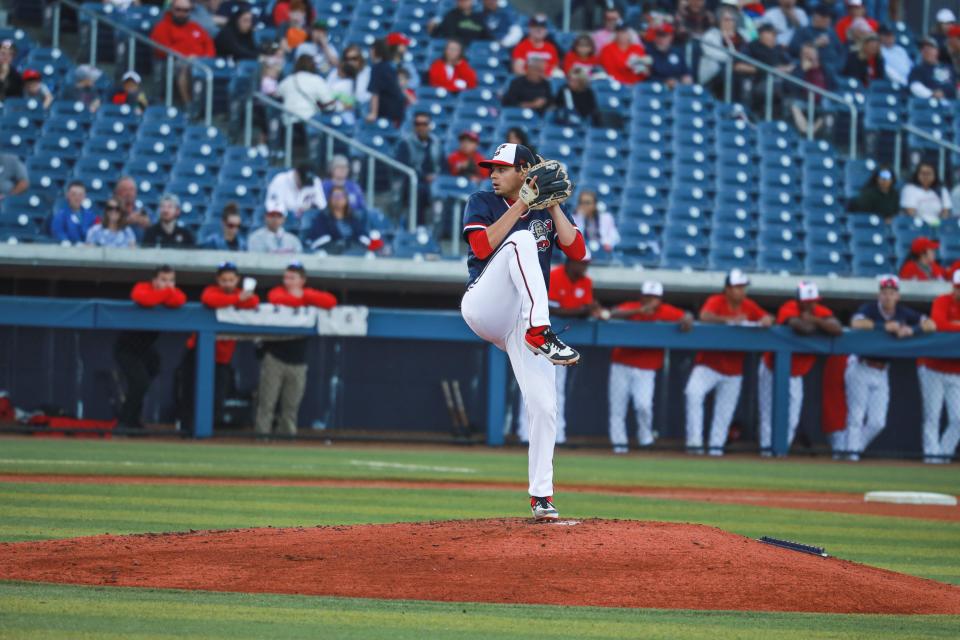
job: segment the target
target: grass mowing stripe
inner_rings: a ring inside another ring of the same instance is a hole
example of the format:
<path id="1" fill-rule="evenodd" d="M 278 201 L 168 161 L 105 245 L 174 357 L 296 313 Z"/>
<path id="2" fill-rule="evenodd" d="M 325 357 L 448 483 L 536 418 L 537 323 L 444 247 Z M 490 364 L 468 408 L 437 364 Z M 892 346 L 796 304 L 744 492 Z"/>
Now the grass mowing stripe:
<path id="1" fill-rule="evenodd" d="M 882 616 L 685 611 L 393 601 L 357 599 L 87 587 L 22 583 L 0 583 L 0 613 L 5 620 L 0 637 L 95 638 L 115 636 L 139 640 L 190 636 L 214 638 L 376 638 L 504 638 L 545 635 L 556 638 L 678 638 L 714 640 L 719 637 L 735 637 L 750 640 L 774 637 L 795 640 L 814 638 L 951 638 L 960 622 L 959 616 Z"/>
<path id="2" fill-rule="evenodd" d="M 42 440 L 25 438 L 0 439 L 0 473 L 87 473 L 225 477 L 334 478 L 523 482 L 526 477 L 526 454 L 520 449 L 390 447 L 386 448 L 337 445 L 330 447 L 308 446 L 267 446 L 129 441 Z M 864 492 L 871 490 L 892 489 L 957 493 L 960 486 L 960 466 L 889 463 L 838 464 L 825 460 L 813 461 L 796 458 L 776 460 L 736 457 L 718 460 L 677 456 L 642 455 L 619 457 L 602 454 L 559 451 L 556 462 L 556 476 L 560 489 L 563 484 L 603 484 L 687 487 L 741 488 L 771 490 Z M 475 473 L 428 471 L 419 467 L 444 467 L 472 469 Z M 416 468 L 373 466 L 369 464 L 412 465 Z M 81 465 L 65 465 L 64 461 L 82 461 Z"/>

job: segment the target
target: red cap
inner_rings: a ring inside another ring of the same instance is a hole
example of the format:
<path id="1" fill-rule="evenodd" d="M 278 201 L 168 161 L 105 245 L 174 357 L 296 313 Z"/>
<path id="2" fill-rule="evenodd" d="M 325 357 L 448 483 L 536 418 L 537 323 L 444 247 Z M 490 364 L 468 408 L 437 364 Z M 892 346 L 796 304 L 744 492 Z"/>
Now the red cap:
<path id="1" fill-rule="evenodd" d="M 42 76 L 39 71 L 32 69 L 26 69 L 22 74 L 22 81 L 40 80 Z"/>
<path id="2" fill-rule="evenodd" d="M 960 38 L 960 25 L 953 25 L 948 29 L 947 33 L 947 37 L 954 38 Z"/>
<path id="3" fill-rule="evenodd" d="M 399 32 L 390 32 L 386 37 L 386 44 L 392 46 L 409 46 L 412 41 L 408 37 L 403 34 Z"/>
<path id="4" fill-rule="evenodd" d="M 468 130 L 464 130 L 459 134 L 458 139 L 468 138 L 478 143 L 479 143 L 480 139 L 478 134 L 472 131 Z"/>
<path id="5" fill-rule="evenodd" d="M 939 243 L 924 236 L 919 236 L 912 241 L 911 246 L 911 253 L 918 254 L 922 253 L 928 250 L 934 250 L 939 249 L 940 245 Z"/>
<path id="6" fill-rule="evenodd" d="M 659 35 L 664 34 L 673 34 L 675 30 L 673 24 L 666 22 L 662 23 L 654 29 L 654 32 Z"/>

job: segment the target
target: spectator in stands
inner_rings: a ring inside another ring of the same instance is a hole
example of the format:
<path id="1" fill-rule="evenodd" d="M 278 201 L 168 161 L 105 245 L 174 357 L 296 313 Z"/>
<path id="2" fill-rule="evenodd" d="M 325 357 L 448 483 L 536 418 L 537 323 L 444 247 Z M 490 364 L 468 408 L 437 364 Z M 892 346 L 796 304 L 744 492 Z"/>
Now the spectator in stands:
<path id="1" fill-rule="evenodd" d="M 686 402 L 686 445 L 688 453 L 699 454 L 704 453 L 703 414 L 706 396 L 714 389 L 713 418 L 707 448 L 709 455 L 723 455 L 731 421 L 735 412 L 741 389 L 744 357 L 743 352 L 704 351 L 698 353 L 685 390 Z M 704 323 L 734 325 L 753 325 L 767 328 L 773 325 L 774 318 L 745 295 L 750 279 L 738 268 L 729 272 L 726 278 L 723 293 L 709 297 L 700 311 L 700 321 Z"/>
<path id="2" fill-rule="evenodd" d="M 24 164 L 18 157 L 8 153 L 4 153 L 0 152 L 0 201 L 9 196 L 13 196 L 21 194 L 29 188 L 29 182 L 27 170 Z"/>
<path id="3" fill-rule="evenodd" d="M 823 119 L 820 107 L 823 98 L 818 94 L 813 93 L 814 109 L 814 123 L 808 123 L 809 92 L 801 88 L 792 86 L 787 89 L 795 96 L 790 105 L 792 115 L 795 123 L 801 134 L 806 134 L 809 126 L 813 126 L 814 134 L 818 133 L 823 124 Z M 830 88 L 829 75 L 820 63 L 818 49 L 811 43 L 807 43 L 801 49 L 801 57 L 799 63 L 793 74 L 797 78 L 825 90 Z"/>
<path id="4" fill-rule="evenodd" d="M 740 33 L 737 27 L 737 13 L 723 6 L 718 12 L 718 26 L 711 29 L 703 36 L 702 54 L 698 72 L 698 79 L 699 83 L 710 87 L 713 92 L 720 95 L 724 78 L 723 71 L 730 58 L 729 51 L 739 52 L 746 47 L 746 41 Z M 734 68 L 753 69 L 740 62 L 734 62 Z"/>
<path id="5" fill-rule="evenodd" d="M 523 37 L 523 31 L 518 23 L 516 14 L 510 5 L 500 6 L 499 0 L 482 0 L 481 18 L 491 38 L 497 41 L 502 47 L 513 48 Z"/>
<path id="6" fill-rule="evenodd" d="M 238 205 L 234 202 L 228 202 L 224 207 L 221 216 L 221 231 L 207 236 L 200 245 L 204 248 L 222 251 L 247 251 L 247 241 L 240 233 L 242 226 L 242 219 Z"/>
<path id="7" fill-rule="evenodd" d="M 506 107 L 517 107 L 533 109 L 542 115 L 551 106 L 552 92 L 550 82 L 545 75 L 545 61 L 541 58 L 534 58 L 528 59 L 524 75 L 512 78 L 508 87 L 502 98 L 502 104 Z"/>
<path id="8" fill-rule="evenodd" d="M 330 73 L 327 77 L 327 81 L 334 100 L 332 107 L 334 111 L 341 113 L 348 121 L 352 120 L 359 105 L 366 104 L 370 98 L 369 88 L 370 74 L 370 67 L 366 65 L 361 48 L 357 45 L 351 44 L 346 47 L 338 68 Z"/>
<path id="9" fill-rule="evenodd" d="M 852 212 L 859 212 L 875 214 L 883 218 L 887 223 L 891 223 L 894 218 L 900 211 L 900 194 L 897 189 L 894 175 L 891 169 L 886 165 L 877 167 L 868 181 L 864 184 L 856 198 L 851 201 L 849 208 Z"/>
<path id="10" fill-rule="evenodd" d="M 173 0 L 169 9 L 155 25 L 150 36 L 153 41 L 175 51 L 189 59 L 214 57 L 216 53 L 213 40 L 203 27 L 191 19 L 192 7 L 192 0 Z M 177 87 L 181 103 L 185 105 L 189 104 L 192 98 L 191 81 L 191 66 L 178 60 L 176 66 Z M 165 59 L 167 54 L 157 51 L 157 58 Z"/>
<path id="11" fill-rule="evenodd" d="M 821 62 L 826 67 L 834 70 L 846 60 L 846 48 L 837 35 L 836 31 L 832 27 L 832 13 L 828 5 L 819 4 L 812 11 L 810 22 L 807 26 L 796 28 L 788 46 L 788 51 L 793 58 L 800 58 L 801 48 L 804 44 L 811 43 L 817 48 Z"/>
<path id="12" fill-rule="evenodd" d="M 947 279 L 947 272 L 936 260 L 937 252 L 941 243 L 932 240 L 925 236 L 920 236 L 911 241 L 910 253 L 905 259 L 901 266 L 899 276 L 901 280 L 917 280 L 924 281 L 933 280 L 942 281 Z"/>
<path id="13" fill-rule="evenodd" d="M 117 199 L 127 225 L 133 228 L 139 239 L 143 231 L 151 225 L 151 220 L 149 215 L 137 201 L 137 184 L 131 176 L 122 176 L 116 183 L 112 196 Z"/>
<path id="14" fill-rule="evenodd" d="M 75 81 L 72 85 L 65 87 L 60 98 L 67 101 L 80 102 L 89 112 L 96 112 L 100 105 L 102 97 L 100 91 L 95 85 L 102 75 L 100 70 L 90 64 L 82 64 L 77 67 L 74 72 Z"/>
<path id="15" fill-rule="evenodd" d="M 288 13 L 286 21 L 278 26 L 278 32 L 282 34 L 281 42 L 286 50 L 295 50 L 307 40 L 307 28 L 313 21 L 313 4 L 305 0 L 290 0 Z"/>
<path id="16" fill-rule="evenodd" d="M 255 292 L 256 282 L 253 278 L 244 278 L 242 288 L 240 275 L 236 265 L 230 261 L 219 264 L 216 273 L 216 283 L 205 288 L 201 295 L 201 302 L 209 309 L 231 308 L 242 309 L 256 309 L 261 301 Z M 196 360 L 196 335 L 192 335 L 187 342 L 187 349 L 177 371 L 177 412 L 181 437 L 192 437 L 194 424 Z M 222 423 L 224 403 L 232 385 L 233 372 L 231 364 L 236 347 L 236 340 L 218 338 L 215 345 L 214 424 Z"/>
<path id="17" fill-rule="evenodd" d="M 885 62 L 885 70 L 887 78 L 892 82 L 902 86 L 908 85 L 908 79 L 913 66 L 913 61 L 904 47 L 897 43 L 896 34 L 888 27 L 881 25 L 878 32 L 881 46 L 881 53 Z"/>
<path id="18" fill-rule="evenodd" d="M 560 61 L 558 49 L 548 38 L 548 20 L 541 14 L 535 14 L 529 19 L 527 37 L 520 41 L 513 50 L 511 55 L 512 61 L 512 69 L 514 74 L 521 75 L 526 73 L 526 69 L 532 60 L 537 59 L 543 61 L 543 73 L 545 77 L 549 78 Z"/>
<path id="19" fill-rule="evenodd" d="M 412 135 L 405 136 L 398 141 L 396 151 L 396 160 L 414 169 L 418 174 L 418 209 L 421 217 L 426 215 L 430 200 L 430 186 L 443 166 L 442 146 L 440 140 L 431 132 L 431 119 L 429 114 L 425 112 L 416 112 L 413 119 L 414 129 Z"/>
<path id="20" fill-rule="evenodd" d="M 113 347 L 114 359 L 126 384 L 123 401 L 117 412 L 119 427 L 126 429 L 143 429 L 142 412 L 144 398 L 153 380 L 159 373 L 161 360 L 155 345 L 160 333 L 156 331 L 126 331 L 119 334 Z M 165 307 L 171 309 L 181 308 L 187 301 L 186 294 L 175 285 L 175 270 L 167 264 L 156 267 L 150 281 L 138 282 L 132 289 L 130 297 L 139 307 L 152 308 Z"/>
<path id="21" fill-rule="evenodd" d="M 247 5 L 234 13 L 226 24 L 216 36 L 214 41 L 217 57 L 226 58 L 236 60 L 257 60 L 260 52 L 254 37 L 254 18 L 251 6 Z"/>
<path id="22" fill-rule="evenodd" d="M 429 70 L 429 82 L 431 86 L 445 89 L 453 93 L 457 93 L 463 90 L 475 88 L 477 84 L 477 77 L 476 73 L 463 56 L 463 48 L 461 43 L 455 40 L 448 40 L 445 46 L 443 55 L 432 63 Z"/>
<path id="23" fill-rule="evenodd" d="M 44 110 L 48 109 L 54 100 L 53 94 L 43 81 L 42 76 L 39 71 L 32 69 L 25 69 L 22 74 L 23 88 L 23 92 L 22 97 L 26 99 L 33 99 L 39 102 Z"/>
<path id="24" fill-rule="evenodd" d="M 264 226 L 252 232 L 248 239 L 248 248 L 251 253 L 262 253 L 285 254 L 301 253 L 303 249 L 299 238 L 285 229 L 286 213 L 280 209 L 269 208 L 264 217 Z"/>
<path id="25" fill-rule="evenodd" d="M 937 43 L 940 57 L 940 62 L 944 64 L 950 64 L 950 57 L 946 45 L 947 38 L 952 27 L 956 25 L 956 16 L 953 11 L 947 8 L 943 8 L 938 11 L 935 17 L 936 23 L 931 31 L 930 36 Z"/>
<path id="26" fill-rule="evenodd" d="M 594 123 L 600 115 L 596 96 L 590 85 L 590 80 L 587 69 L 582 66 L 577 66 L 570 71 L 567 77 L 567 84 L 559 90 L 554 99 L 557 121 L 569 124 Z"/>
<path id="27" fill-rule="evenodd" d="M 390 49 L 384 39 L 377 39 L 370 49 L 371 65 L 371 71 L 368 89 L 370 93 L 370 100 L 366 118 L 367 122 L 373 122 L 380 118 L 386 118 L 394 127 L 399 127 L 404 121 L 407 104 L 406 96 L 400 86 L 396 66 L 390 53 Z"/>
<path id="28" fill-rule="evenodd" d="M 474 0 L 456 0 L 456 7 L 447 12 L 439 23 L 431 22 L 428 26 L 428 30 L 433 38 L 440 38 L 455 39 L 463 43 L 465 48 L 475 41 L 492 39 L 492 36 L 488 30 L 483 15 L 474 11 Z"/>
<path id="29" fill-rule="evenodd" d="M 588 247 L 595 251 L 600 248 L 609 253 L 620 243 L 620 237 L 614 217 L 610 212 L 599 209 L 596 191 L 584 189 L 579 192 L 576 209 L 572 216 L 576 225 L 581 231 Z"/>
<path id="30" fill-rule="evenodd" d="M 407 76 L 406 84 L 398 78 L 401 88 L 405 93 L 407 88 L 415 90 L 420 84 L 421 71 L 412 61 L 407 59 L 408 48 L 412 44 L 412 40 L 404 34 L 399 32 L 392 32 L 387 34 L 385 40 L 388 50 L 388 60 L 394 63 L 399 77 L 403 71 Z M 408 104 L 412 104 L 413 100 L 408 100 Z"/>
<path id="31" fill-rule="evenodd" d="M 514 126 L 508 129 L 506 135 L 506 142 L 509 144 L 520 144 L 526 147 L 535 153 L 535 150 L 525 129 L 521 127 Z"/>
<path id="32" fill-rule="evenodd" d="M 957 96 L 956 77 L 952 67 L 939 61 L 939 51 L 935 41 L 929 38 L 921 40 L 921 60 L 911 71 L 908 78 L 909 85 L 911 92 L 914 97 L 925 99 L 934 98 L 942 99 L 947 98 L 952 99 Z"/>
<path id="33" fill-rule="evenodd" d="M 489 169 L 479 166 L 478 163 L 484 160 L 483 155 L 479 153 L 478 149 L 480 138 L 475 132 L 467 130 L 460 133 L 458 138 L 459 144 L 458 148 L 447 157 L 447 165 L 451 175 L 467 177 L 476 183 L 489 178 L 490 173 Z"/>
<path id="34" fill-rule="evenodd" d="M 873 81 L 885 79 L 886 66 L 880 48 L 879 37 L 874 34 L 869 34 L 864 38 L 849 52 L 841 75 L 858 80 L 864 87 L 868 87 Z"/>
<path id="35" fill-rule="evenodd" d="M 755 18 L 761 15 L 755 12 L 747 10 L 749 5 L 748 0 L 721 0 L 720 3 L 722 10 L 731 12 L 735 17 L 738 31 L 742 37 L 747 42 L 752 42 L 757 38 L 758 34 L 757 24 Z"/>
<path id="36" fill-rule="evenodd" d="M 97 216 L 89 206 L 85 206 L 86 195 L 85 186 L 81 181 L 73 180 L 66 187 L 66 203 L 54 213 L 51 223 L 51 231 L 53 238 L 59 242 L 67 244 L 80 244 L 84 242 L 88 232 L 97 221 Z"/>
<path id="37" fill-rule="evenodd" d="M 335 186 L 331 189 L 328 209 L 315 217 L 307 234 L 307 240 L 311 249 L 318 249 L 338 253 L 357 245 L 365 247 L 368 251 L 376 251 L 382 248 L 384 243 L 377 232 L 369 232 L 362 219 L 355 215 L 347 197 L 346 190 L 341 186 Z"/>
<path id="38" fill-rule="evenodd" d="M 618 28 L 624 23 L 620 10 L 615 7 L 608 7 L 604 13 L 603 22 L 603 27 L 592 34 L 593 39 L 596 51 L 601 51 L 615 39 Z M 630 43 L 640 44 L 640 38 L 636 32 L 628 27 L 625 27 L 628 33 Z"/>
<path id="39" fill-rule="evenodd" d="M 302 55 L 308 55 L 313 57 L 315 66 L 319 74 L 326 76 L 339 65 L 339 57 L 336 48 L 331 45 L 329 38 L 329 27 L 327 21 L 322 19 L 312 22 L 310 33 L 310 39 L 297 48 L 294 57 L 298 58 Z"/>
<path id="40" fill-rule="evenodd" d="M 308 338 L 267 340 L 263 342 L 255 424 L 255 431 L 258 437 L 266 437 L 270 435 L 275 424 L 277 434 L 288 437 L 296 436 L 298 415 L 307 380 Z M 331 309 L 336 306 L 337 300 L 332 294 L 308 287 L 306 271 L 302 263 L 294 262 L 288 265 L 283 275 L 282 284 L 270 290 L 268 300 L 271 304 L 295 308 L 308 307 Z"/>
<path id="41" fill-rule="evenodd" d="M 773 67 L 785 73 L 792 73 L 795 66 L 786 50 L 776 43 L 776 31 L 770 24 L 761 24 L 758 28 L 758 39 L 747 45 L 746 54 L 769 66 Z M 737 66 L 737 70 L 740 75 L 752 78 L 752 96 L 751 101 L 755 110 L 759 110 L 766 98 L 766 83 L 767 73 L 759 68 L 745 64 Z M 774 87 L 773 96 L 776 110 L 776 106 L 781 96 L 782 79 L 774 77 L 773 81 Z"/>
<path id="42" fill-rule="evenodd" d="M 649 76 L 653 60 L 641 43 L 632 41 L 631 32 L 625 24 L 621 22 L 615 28 L 615 38 L 602 48 L 599 55 L 601 64 L 610 77 L 624 84 L 633 84 L 646 80 Z"/>
<path id="43" fill-rule="evenodd" d="M 14 63 L 16 55 L 16 47 L 12 40 L 7 39 L 0 42 L 0 98 L 9 97 L 21 97 L 23 92 L 23 87 L 22 78 Z"/>
<path id="44" fill-rule="evenodd" d="M 192 20 L 198 24 L 209 34 L 211 38 L 215 38 L 223 27 L 228 23 L 228 16 L 223 16 L 219 15 L 219 10 L 222 0 L 196 0 L 194 4 L 191 16 Z M 246 8 L 250 4 L 245 3 L 236 5 L 239 8 Z"/>
<path id="45" fill-rule="evenodd" d="M 314 22 L 315 18 L 315 12 L 312 3 L 303 3 L 302 0 L 277 0 L 272 13 L 273 24 L 279 27 L 291 21 L 291 12 L 302 12 L 308 24 Z"/>
<path id="46" fill-rule="evenodd" d="M 132 70 L 124 73 L 121 79 L 121 84 L 113 92 L 110 99 L 111 104 L 118 105 L 128 105 L 133 109 L 135 113 L 142 114 L 148 105 L 148 98 L 141 88 L 141 77 L 137 72 Z"/>
<path id="47" fill-rule="evenodd" d="M 941 183 L 933 164 L 926 162 L 920 162 L 908 184 L 901 189 L 900 202 L 901 208 L 906 215 L 918 218 L 928 225 L 936 227 L 950 215 L 952 204 L 947 190 Z"/>
<path id="48" fill-rule="evenodd" d="M 308 120 L 323 109 L 330 107 L 333 103 L 334 98 L 326 81 L 316 73 L 313 56 L 304 54 L 297 58 L 292 73 L 281 81 L 277 88 L 277 93 L 283 102 L 285 108 L 291 112 L 291 116 L 284 118 L 294 122 L 299 122 L 301 118 Z"/>
<path id="49" fill-rule="evenodd" d="M 397 71 L 398 83 L 406 99 L 408 107 L 414 105 L 417 101 L 416 90 L 410 86 L 411 79 L 419 74 L 411 74 L 409 70 L 405 67 L 399 67 Z"/>
<path id="50" fill-rule="evenodd" d="M 648 50 L 652 61 L 650 75 L 650 79 L 664 83 L 668 88 L 672 89 L 678 84 L 692 84 L 692 76 L 686 63 L 684 53 L 679 47 L 674 46 L 674 27 L 668 23 L 664 23 L 653 29 L 653 46 Z"/>
<path id="51" fill-rule="evenodd" d="M 171 248 L 190 248 L 194 246 L 195 242 L 192 232 L 180 223 L 179 218 L 181 211 L 179 198 L 173 194 L 167 193 L 162 196 L 159 205 L 158 215 L 159 221 L 145 231 L 142 243 L 142 247 Z"/>
<path id="52" fill-rule="evenodd" d="M 567 76 L 575 68 L 584 68 L 588 74 L 592 74 L 594 70 L 600 66 L 600 62 L 593 39 L 588 34 L 581 34 L 574 40 L 571 48 L 564 57 L 562 67 L 563 71 Z"/>
<path id="53" fill-rule="evenodd" d="M 866 15 L 866 11 L 863 5 L 863 0 L 846 0 L 847 14 L 838 20 L 835 26 L 835 30 L 839 39 L 842 43 L 846 44 L 851 40 L 856 40 L 857 34 L 864 34 L 868 32 L 876 32 L 879 27 L 878 22 L 872 18 Z"/>
<path id="54" fill-rule="evenodd" d="M 264 208 L 268 211 L 277 211 L 293 215 L 301 222 L 305 213 L 312 210 L 323 210 L 327 205 L 322 182 L 310 165 L 302 164 L 295 168 L 276 174 L 268 185 Z"/>
<path id="55" fill-rule="evenodd" d="M 328 201 L 331 190 L 335 187 L 343 187 L 347 195 L 350 207 L 357 212 L 363 213 L 367 207 L 364 194 L 359 184 L 350 179 L 350 164 L 346 156 L 338 154 L 333 156 L 330 165 L 330 177 L 322 182 L 325 195 Z"/>
<path id="56" fill-rule="evenodd" d="M 953 25 L 948 32 L 944 45 L 944 49 L 946 53 L 946 61 L 943 63 L 950 66 L 953 70 L 956 78 L 960 72 L 960 25 Z M 941 59 L 945 56 L 941 55 Z"/>
<path id="57" fill-rule="evenodd" d="M 778 6 L 768 9 L 761 18 L 760 22 L 773 25 L 777 33 L 776 39 L 778 44 L 785 47 L 789 46 L 797 30 L 808 26 L 810 20 L 803 8 L 797 7 L 797 0 L 778 0 Z"/>
<path id="58" fill-rule="evenodd" d="M 128 248 L 136 246 L 136 237 L 132 229 L 127 226 L 118 202 L 115 198 L 111 198 L 104 204 L 104 212 L 101 220 L 90 228 L 85 237 L 86 244 L 95 246 L 108 247 Z"/>
<path id="59" fill-rule="evenodd" d="M 715 15 L 706 7 L 706 0 L 686 0 L 678 3 L 679 7 L 674 23 L 676 28 L 676 37 L 679 43 L 684 43 L 692 37 L 701 37 L 716 25 Z"/>

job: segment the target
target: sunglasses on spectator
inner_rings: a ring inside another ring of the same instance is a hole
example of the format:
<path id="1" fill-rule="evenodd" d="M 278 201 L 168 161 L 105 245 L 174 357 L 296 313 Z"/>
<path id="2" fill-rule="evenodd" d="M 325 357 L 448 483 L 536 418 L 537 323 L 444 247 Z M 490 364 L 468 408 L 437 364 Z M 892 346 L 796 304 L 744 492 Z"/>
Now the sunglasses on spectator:
<path id="1" fill-rule="evenodd" d="M 427 121 L 415 121 L 415 126 L 429 126 L 431 122 Z"/>
<path id="2" fill-rule="evenodd" d="M 107 211 L 120 210 L 120 209 L 119 205 L 115 204 L 111 204 L 109 203 L 105 205 L 105 211 Z"/>
<path id="3" fill-rule="evenodd" d="M 241 225 L 240 223 L 225 223 L 225 227 L 232 229 L 238 229 L 242 226 Z"/>
<path id="4" fill-rule="evenodd" d="M 345 59 L 347 61 L 358 61 L 362 60 L 362 56 L 346 56 Z"/>

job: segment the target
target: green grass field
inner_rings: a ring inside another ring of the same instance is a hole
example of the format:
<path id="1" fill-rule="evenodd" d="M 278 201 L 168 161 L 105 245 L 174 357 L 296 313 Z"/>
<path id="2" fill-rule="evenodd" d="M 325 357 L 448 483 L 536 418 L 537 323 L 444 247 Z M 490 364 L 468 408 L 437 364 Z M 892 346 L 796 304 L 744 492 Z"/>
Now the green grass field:
<path id="1" fill-rule="evenodd" d="M 870 616 L 612 609 L 461 604 L 0 583 L 0 638 L 162 638 L 185 637 L 463 638 L 556 637 L 601 638 L 903 638 L 958 637 L 960 616 Z M 747 536 L 771 535 L 825 546 L 833 556 L 960 585 L 960 523 L 667 500 L 598 493 L 562 493 L 563 484 L 620 485 L 858 492 L 888 488 L 960 493 L 960 468 L 956 465 L 930 466 L 902 463 L 839 464 L 797 459 L 774 461 L 749 458 L 710 459 L 669 456 L 612 456 L 562 451 L 557 460 L 558 505 L 564 517 L 603 517 L 704 523 Z M 259 526 L 286 526 L 525 516 L 524 491 L 485 488 L 384 490 L 371 488 L 61 483 L 0 482 L 0 541 L 19 541 L 99 534 Z M 0 438 L 0 474 L 27 473 L 274 478 L 342 478 L 524 483 L 527 459 L 521 450 L 356 446 L 267 446 L 121 441 L 53 441 Z"/>

